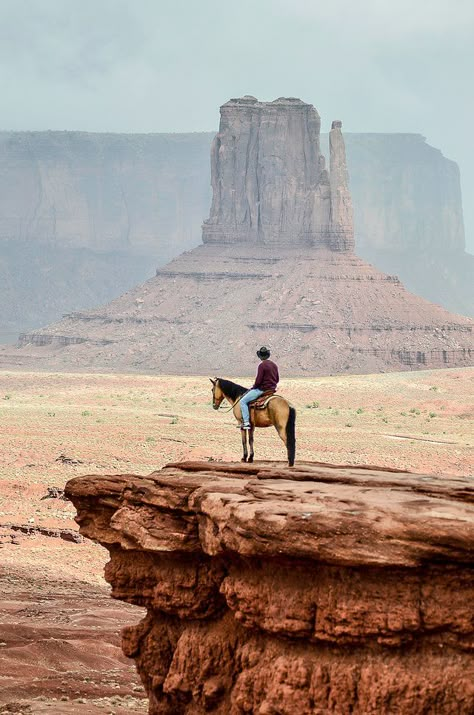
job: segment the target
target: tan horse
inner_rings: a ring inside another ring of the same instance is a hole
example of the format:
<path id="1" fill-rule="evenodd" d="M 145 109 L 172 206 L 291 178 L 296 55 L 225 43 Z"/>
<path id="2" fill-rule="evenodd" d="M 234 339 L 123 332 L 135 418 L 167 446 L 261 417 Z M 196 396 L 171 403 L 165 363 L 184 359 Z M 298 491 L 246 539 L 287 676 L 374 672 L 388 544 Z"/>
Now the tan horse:
<path id="1" fill-rule="evenodd" d="M 242 462 L 253 462 L 254 456 L 254 427 L 268 427 L 273 425 L 287 448 L 289 466 L 294 466 L 296 445 L 295 434 L 295 427 L 296 411 L 282 396 L 274 396 L 264 409 L 254 409 L 250 403 L 250 430 L 241 430 L 243 450 Z M 218 410 L 224 398 L 233 406 L 233 414 L 238 422 L 243 421 L 239 402 L 241 397 L 249 390 L 245 387 L 221 378 L 210 379 L 212 384 L 213 408 Z M 249 450 L 247 446 L 247 433 L 248 434 Z"/>

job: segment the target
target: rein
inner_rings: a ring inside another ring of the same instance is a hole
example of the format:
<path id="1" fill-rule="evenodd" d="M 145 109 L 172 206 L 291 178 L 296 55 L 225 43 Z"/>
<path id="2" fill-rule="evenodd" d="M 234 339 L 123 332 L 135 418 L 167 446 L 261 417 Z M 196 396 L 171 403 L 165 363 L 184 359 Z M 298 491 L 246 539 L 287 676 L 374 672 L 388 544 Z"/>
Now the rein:
<path id="1" fill-rule="evenodd" d="M 243 396 L 249 392 L 249 390 L 247 390 L 242 394 L 240 395 L 238 399 L 234 402 L 235 403 L 228 408 L 223 410 L 225 412 L 228 412 L 234 409 L 234 408 L 240 401 L 243 397 Z M 220 410 L 220 405 L 219 408 Z"/>

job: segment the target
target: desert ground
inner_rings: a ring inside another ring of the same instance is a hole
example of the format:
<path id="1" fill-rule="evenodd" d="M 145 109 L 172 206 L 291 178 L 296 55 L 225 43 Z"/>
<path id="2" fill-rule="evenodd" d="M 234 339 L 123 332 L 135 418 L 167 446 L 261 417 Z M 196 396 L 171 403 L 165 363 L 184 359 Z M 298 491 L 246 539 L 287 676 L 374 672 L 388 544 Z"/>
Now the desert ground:
<path id="1" fill-rule="evenodd" d="M 0 713 L 110 714 L 146 713 L 147 701 L 132 664 L 120 654 L 120 628 L 141 619 L 141 609 L 110 600 L 102 572 L 108 553 L 100 547 L 78 538 L 72 505 L 60 497 L 66 480 L 84 474 L 149 473 L 169 462 L 187 459 L 241 460 L 240 434 L 225 402 L 219 414 L 211 408 L 211 384 L 206 377 L 64 374 L 0 371 L 0 576 L 2 599 L 0 606 Z M 279 390 L 297 408 L 297 458 L 340 464 L 371 464 L 439 475 L 474 475 L 474 368 L 435 371 L 283 380 Z M 285 449 L 272 428 L 256 432 L 256 459 L 285 460 Z M 250 385 L 248 377 L 235 380 Z"/>

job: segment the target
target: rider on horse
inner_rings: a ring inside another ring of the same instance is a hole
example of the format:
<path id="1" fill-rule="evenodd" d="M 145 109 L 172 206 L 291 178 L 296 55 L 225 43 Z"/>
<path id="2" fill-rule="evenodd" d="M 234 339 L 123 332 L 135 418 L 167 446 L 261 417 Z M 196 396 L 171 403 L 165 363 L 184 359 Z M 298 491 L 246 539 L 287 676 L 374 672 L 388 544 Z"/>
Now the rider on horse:
<path id="1" fill-rule="evenodd" d="M 249 411 L 249 404 L 266 392 L 276 392 L 279 379 L 279 373 L 277 365 L 270 359 L 270 350 L 263 346 L 256 352 L 261 361 L 258 367 L 256 378 L 253 386 L 240 400 L 240 406 L 242 414 L 242 422 L 241 429 L 247 430 L 251 430 Z"/>

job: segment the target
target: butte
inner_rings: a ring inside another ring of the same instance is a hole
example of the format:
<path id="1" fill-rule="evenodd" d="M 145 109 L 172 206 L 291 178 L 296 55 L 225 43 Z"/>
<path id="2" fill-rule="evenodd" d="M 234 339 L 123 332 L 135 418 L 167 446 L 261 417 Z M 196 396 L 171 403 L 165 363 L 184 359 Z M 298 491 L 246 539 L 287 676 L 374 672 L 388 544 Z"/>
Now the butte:
<path id="1" fill-rule="evenodd" d="M 341 122 L 334 120 L 330 134 L 329 170 L 320 150 L 320 116 L 313 106 L 293 97 L 263 103 L 247 95 L 222 105 L 220 127 L 211 149 L 213 199 L 209 217 L 203 224 L 202 245 L 177 257 L 151 279 L 108 304 L 91 311 L 72 313 L 46 328 L 21 336 L 17 347 L 3 350 L 0 365 L 62 370 L 77 369 L 100 371 L 149 371 L 178 374 L 247 374 L 252 370 L 257 346 L 269 344 L 285 375 L 370 372 L 469 366 L 474 362 L 473 320 L 451 313 L 407 291 L 396 276 L 385 275 L 355 255 L 352 205 Z"/>

